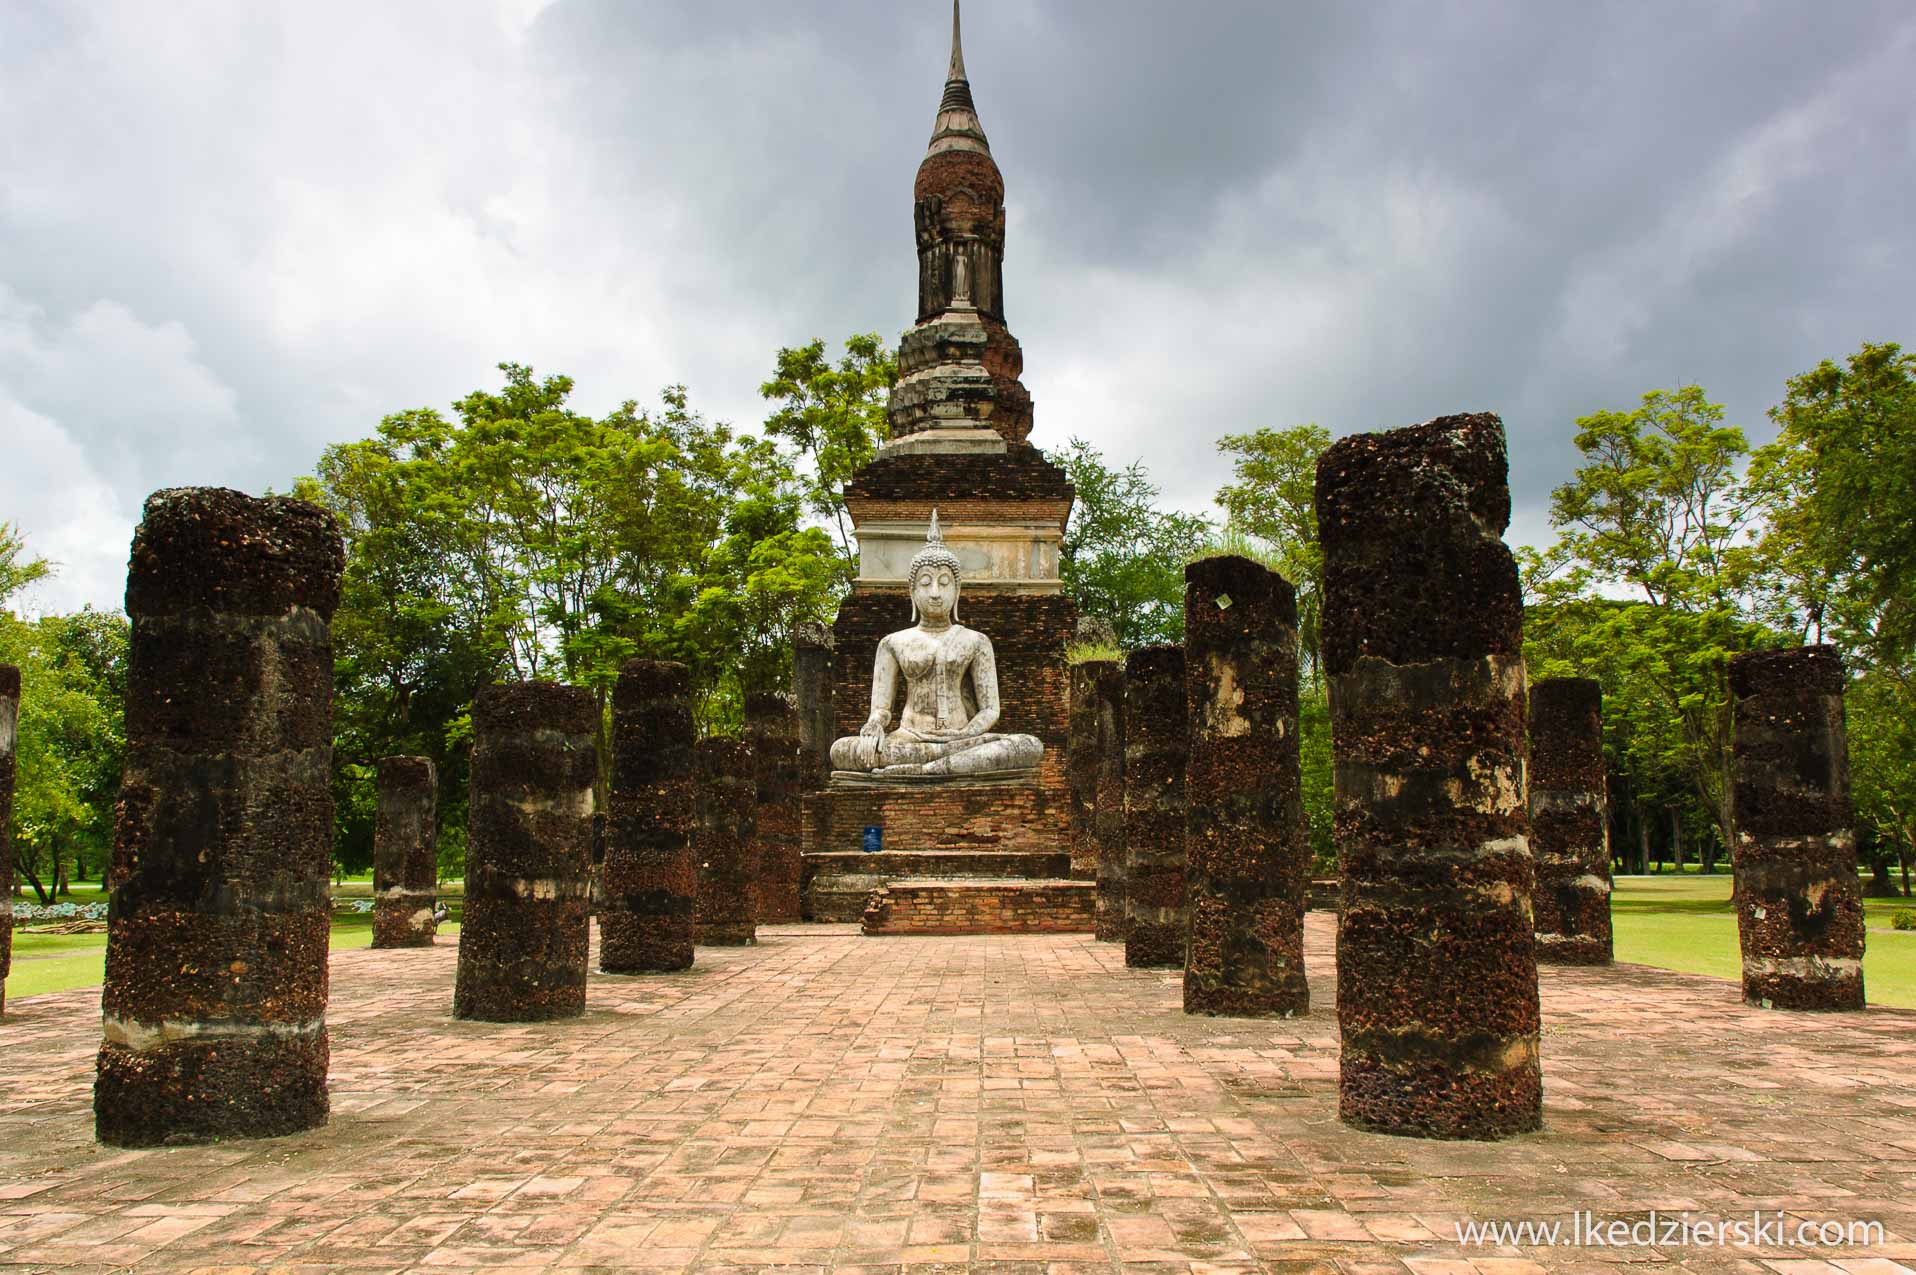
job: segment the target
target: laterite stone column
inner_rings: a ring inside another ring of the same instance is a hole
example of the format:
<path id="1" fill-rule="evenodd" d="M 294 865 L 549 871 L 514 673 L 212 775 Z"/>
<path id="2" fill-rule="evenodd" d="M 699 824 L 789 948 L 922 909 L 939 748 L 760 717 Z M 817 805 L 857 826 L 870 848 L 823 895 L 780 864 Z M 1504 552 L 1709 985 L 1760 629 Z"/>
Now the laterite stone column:
<path id="1" fill-rule="evenodd" d="M 745 726 L 754 761 L 756 789 L 757 921 L 768 924 L 798 923 L 801 919 L 800 797 L 801 763 L 799 747 L 799 719 L 791 699 L 783 695 L 761 694 L 749 696 L 745 708 Z"/>
<path id="2" fill-rule="evenodd" d="M 1176 645 L 1147 646 L 1131 654 L 1126 665 L 1124 807 L 1126 913 L 1125 960 L 1130 967 L 1183 967 L 1186 947 L 1185 873 L 1185 774 L 1187 751 L 1184 650 Z"/>
<path id="3" fill-rule="evenodd" d="M 1733 862 L 1745 1001 L 1767 1008 L 1803 1010 L 1861 1010 L 1864 1006 L 1865 919 L 1855 858 L 1844 708 L 1845 672 L 1834 647 L 1822 645 L 1738 655 L 1730 660 L 1728 674 L 1734 714 L 1731 789 L 1736 837 Z"/>
<path id="4" fill-rule="evenodd" d="M 126 762 L 117 806 L 95 1101 L 99 1140 L 119 1146 L 284 1135 L 327 1121 L 329 892 L 334 810 L 331 790 L 333 654 L 328 626 L 338 600 L 344 551 L 333 516 L 310 503 L 282 498 L 256 499 L 223 488 L 159 490 L 148 499 L 133 541 L 125 603 L 130 623 L 125 721 Z"/>
<path id="5" fill-rule="evenodd" d="M 431 946 L 436 932 L 437 877 L 436 834 L 436 768 L 426 757 L 396 756 L 379 759 L 376 770 L 377 812 L 374 843 L 375 891 L 372 947 L 379 948 Z"/>
<path id="6" fill-rule="evenodd" d="M 613 692 L 612 760 L 600 930 L 602 971 L 611 974 L 658 973 L 689 969 L 694 961 L 694 916 L 698 884 L 692 845 L 695 732 L 689 674 L 682 663 L 633 659 L 623 664 Z"/>
<path id="7" fill-rule="evenodd" d="M 1494 1139 L 1541 1126 L 1538 987 L 1531 903 L 1534 873 L 1528 841 L 1522 612 L 1516 563 L 1501 538 L 1510 510 L 1504 430 L 1496 415 L 1443 417 L 1420 426 L 1342 439 L 1319 459 L 1315 493 L 1325 560 L 1324 643 L 1334 738 L 1335 829 L 1342 877 L 1337 963 L 1341 1119 L 1370 1131 L 1440 1138 Z"/>
<path id="8" fill-rule="evenodd" d="M 1186 889 L 1190 931 L 1183 988 L 1186 1013 L 1287 1017 L 1309 1013 L 1309 990 L 1304 968 L 1303 929 L 1310 860 L 1299 764 L 1297 611 L 1294 588 L 1280 576 L 1243 556 L 1202 559 L 1186 567 L 1185 640 L 1189 756 L 1186 771 Z"/>
<path id="9" fill-rule="evenodd" d="M 1125 699 L 1124 665 L 1117 661 L 1098 661 L 1099 670 L 1091 686 L 1096 702 L 1097 723 L 1095 744 L 1098 760 L 1092 829 L 1097 863 L 1095 938 L 1100 941 L 1124 942 L 1128 929 L 1125 881 L 1124 772 L 1126 740 L 1124 711 Z"/>
<path id="10" fill-rule="evenodd" d="M 829 626 L 814 622 L 802 622 L 794 629 L 793 688 L 798 717 L 798 737 L 802 755 L 801 784 L 806 792 L 825 786 L 830 776 L 829 749 L 835 737 L 833 675 L 832 664 L 836 640 Z"/>
<path id="11" fill-rule="evenodd" d="M 1601 716 L 1602 686 L 1595 679 L 1553 678 L 1533 683 L 1529 695 L 1530 768 L 1529 773 L 1530 843 L 1535 861 L 1534 928 L 1539 963 L 1601 965 L 1612 962 L 1611 870 Z"/>
<path id="12" fill-rule="evenodd" d="M 736 738 L 711 738 L 699 741 L 695 751 L 695 818 L 693 847 L 698 866 L 697 943 L 709 946 L 742 946 L 756 943 L 757 885 L 758 868 L 754 827 L 756 819 L 756 778 L 750 747 Z"/>
<path id="13" fill-rule="evenodd" d="M 1068 802 L 1070 874 L 1073 879 L 1095 879 L 1098 875 L 1095 831 L 1097 774 L 1100 761 L 1097 750 L 1098 705 L 1095 692 L 1096 678 L 1108 661 L 1088 661 L 1070 666 L 1068 730 L 1065 769 Z"/>
<path id="14" fill-rule="evenodd" d="M 0 888 L 5 892 L 0 899 L 0 1015 L 5 1013 L 5 979 L 10 971 L 13 915 L 13 868 L 11 842 L 11 820 L 16 781 L 17 721 L 21 682 L 18 667 L 0 664 Z"/>
<path id="15" fill-rule="evenodd" d="M 590 689 L 537 681 L 488 685 L 474 698 L 466 878 L 454 997 L 455 1018 L 503 1022 L 534 1022 L 580 1015 L 585 1009 L 589 935 L 589 884 L 599 708 Z"/>

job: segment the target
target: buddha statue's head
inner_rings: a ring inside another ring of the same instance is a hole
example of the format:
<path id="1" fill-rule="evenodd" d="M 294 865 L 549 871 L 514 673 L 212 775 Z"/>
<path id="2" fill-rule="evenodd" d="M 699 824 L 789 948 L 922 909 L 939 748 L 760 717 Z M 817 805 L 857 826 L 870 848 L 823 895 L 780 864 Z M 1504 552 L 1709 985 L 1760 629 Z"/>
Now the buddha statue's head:
<path id="1" fill-rule="evenodd" d="M 935 625 L 958 622 L 957 607 L 961 576 L 961 565 L 956 555 L 944 544 L 936 509 L 932 513 L 925 546 L 911 561 L 907 577 L 915 623 L 930 622 Z"/>

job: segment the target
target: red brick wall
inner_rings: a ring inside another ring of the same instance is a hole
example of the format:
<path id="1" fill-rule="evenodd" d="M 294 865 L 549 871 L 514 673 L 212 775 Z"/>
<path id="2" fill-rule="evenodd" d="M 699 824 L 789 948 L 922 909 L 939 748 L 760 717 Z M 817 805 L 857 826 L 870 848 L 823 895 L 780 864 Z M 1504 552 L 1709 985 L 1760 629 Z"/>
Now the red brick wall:
<path id="1" fill-rule="evenodd" d="M 897 882 L 874 893 L 862 919 L 863 932 L 869 935 L 908 935 L 1091 932 L 1094 927 L 1096 882 L 1053 881 L 1041 882 Z"/>

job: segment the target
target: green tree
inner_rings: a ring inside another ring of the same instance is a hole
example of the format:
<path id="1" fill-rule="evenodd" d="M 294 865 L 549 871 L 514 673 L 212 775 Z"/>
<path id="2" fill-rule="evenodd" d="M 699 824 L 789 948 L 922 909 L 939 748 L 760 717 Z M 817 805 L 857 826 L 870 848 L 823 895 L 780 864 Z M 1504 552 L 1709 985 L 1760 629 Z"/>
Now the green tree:
<path id="1" fill-rule="evenodd" d="M 1766 633 L 1750 616 L 1750 591 L 1757 563 L 1747 541 L 1756 523 L 1755 502 L 1738 473 L 1749 451 L 1741 430 L 1722 424 L 1722 408 L 1691 386 L 1646 394 L 1640 407 L 1630 412 L 1602 411 L 1577 420 L 1576 443 L 1586 462 L 1553 495 L 1552 522 L 1561 535 L 1549 561 L 1531 560 L 1530 585 L 1557 624 L 1575 622 L 1575 634 L 1553 636 L 1565 658 L 1563 671 L 1594 672 L 1605 681 L 1607 713 L 1629 724 L 1628 737 L 1644 772 L 1682 774 L 1711 821 L 1716 844 L 1706 846 L 1706 868 L 1718 847 L 1735 844 L 1728 788 L 1730 717 L 1725 668 L 1727 656 L 1766 642 Z M 1636 604 L 1565 607 L 1569 602 L 1629 601 Z M 1547 663 L 1532 675 L 1549 675 Z"/>
<path id="2" fill-rule="evenodd" d="M 1283 430 L 1263 428 L 1249 434 L 1227 435 L 1218 442 L 1218 450 L 1232 457 L 1234 481 L 1219 489 L 1217 497 L 1231 527 L 1263 542 L 1273 550 L 1276 568 L 1297 590 L 1300 641 L 1308 678 L 1315 684 L 1321 667 L 1321 611 L 1323 561 L 1314 496 L 1316 464 L 1332 442 L 1328 431 L 1312 423 Z"/>
<path id="3" fill-rule="evenodd" d="M 1906 891 L 1912 835 L 1910 789 L 1916 777 L 1916 610 L 1916 358 L 1893 344 L 1865 344 L 1841 366 L 1829 360 L 1788 381 L 1784 400 L 1769 413 L 1780 429 L 1776 441 L 1755 454 L 1748 485 L 1761 501 L 1767 525 L 1757 555 L 1766 573 L 1766 616 L 1801 640 L 1828 640 L 1838 645 L 1855 678 L 1850 687 L 1851 773 L 1862 848 L 1872 862 L 1877 892 L 1891 890 L 1889 863 L 1901 861 Z"/>
<path id="4" fill-rule="evenodd" d="M 1121 646 L 1128 650 L 1150 644 L 1183 640 L 1184 565 L 1206 548 L 1214 529 L 1206 517 L 1157 508 L 1160 489 L 1151 482 L 1140 461 L 1121 469 L 1111 467 L 1091 445 L 1076 438 L 1049 459 L 1064 466 L 1076 492 L 1076 504 L 1061 547 L 1060 572 L 1065 591 L 1084 615 L 1103 618 L 1112 624 Z"/>
<path id="5" fill-rule="evenodd" d="M 52 564 L 43 559 L 28 556 L 23 534 L 12 524 L 0 521 L 0 607 L 6 606 L 13 596 L 31 584 L 48 577 L 52 571 Z"/>
<path id="6" fill-rule="evenodd" d="M 877 447 L 886 437 L 889 394 L 898 374 L 895 357 L 876 333 L 854 335 L 846 341 L 846 353 L 835 366 L 827 360 L 823 340 L 777 351 L 775 376 L 760 387 L 761 396 L 779 405 L 764 422 L 767 436 L 793 444 L 806 464 L 805 499 L 810 510 L 826 520 L 833 529 L 844 563 L 846 584 L 855 570 L 857 556 L 842 492 L 856 472 L 875 457 Z"/>
<path id="7" fill-rule="evenodd" d="M 103 868 L 110 853 L 114 804 L 124 763 L 124 714 L 126 623 L 123 617 L 86 610 L 70 616 L 48 616 L 28 623 L 0 613 L 0 663 L 16 664 L 21 669 L 22 691 L 15 744 L 17 766 L 13 833 L 16 867 L 44 902 L 66 891 L 69 879 Z"/>

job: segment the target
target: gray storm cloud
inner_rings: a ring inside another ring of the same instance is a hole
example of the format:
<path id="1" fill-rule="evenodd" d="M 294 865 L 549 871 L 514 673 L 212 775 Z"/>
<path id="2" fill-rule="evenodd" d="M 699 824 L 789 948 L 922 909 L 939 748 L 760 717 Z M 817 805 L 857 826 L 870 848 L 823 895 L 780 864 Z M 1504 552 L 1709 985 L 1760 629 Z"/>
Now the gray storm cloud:
<path id="1" fill-rule="evenodd" d="M 365 436 L 383 414 L 491 385 L 506 358 L 575 376 L 587 411 L 682 381 L 707 414 L 752 423 L 775 347 L 874 329 L 895 338 L 914 302 L 909 186 L 941 91 L 948 23 L 942 3 L 500 3 L 446 3 L 400 6 L 6 6 L 0 16 L 0 511 L 66 567 L 39 603 L 116 605 L 131 522 L 146 491 L 180 481 L 284 489 L 329 443 Z M 1904 68 L 1916 62 L 1916 15 L 1904 4 L 1167 6 L 972 0 L 966 11 L 967 68 L 1008 189 L 1007 313 L 1025 347 L 1041 445 L 1080 435 L 1119 460 L 1143 459 L 1176 504 L 1201 509 L 1226 475 L 1212 444 L 1220 434 L 1313 420 L 1340 434 L 1471 408 L 1502 411 L 1511 430 L 1518 539 L 1543 538 L 1548 492 L 1574 464 L 1570 421 L 1653 388 L 1700 382 L 1757 436 L 1785 377 L 1871 340 L 1910 339 L 1916 134 Z"/>

